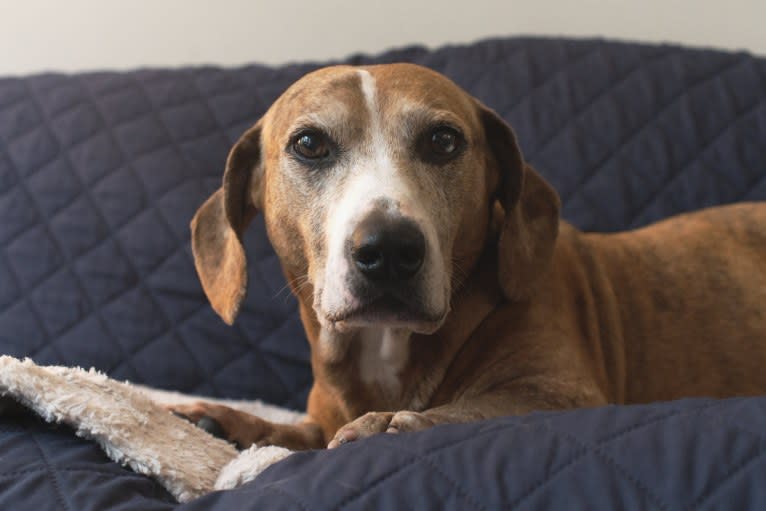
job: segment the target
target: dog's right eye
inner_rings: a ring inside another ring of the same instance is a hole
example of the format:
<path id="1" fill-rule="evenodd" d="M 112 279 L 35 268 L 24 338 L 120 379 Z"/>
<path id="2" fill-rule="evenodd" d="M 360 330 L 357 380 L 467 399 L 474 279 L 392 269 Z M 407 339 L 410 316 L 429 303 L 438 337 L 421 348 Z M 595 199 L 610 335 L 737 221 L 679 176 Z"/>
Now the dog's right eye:
<path id="1" fill-rule="evenodd" d="M 298 156 L 304 159 L 311 160 L 317 160 L 330 157 L 331 149 L 331 144 L 326 135 L 320 132 L 314 131 L 305 131 L 300 133 L 293 139 L 292 146 L 292 151 Z"/>

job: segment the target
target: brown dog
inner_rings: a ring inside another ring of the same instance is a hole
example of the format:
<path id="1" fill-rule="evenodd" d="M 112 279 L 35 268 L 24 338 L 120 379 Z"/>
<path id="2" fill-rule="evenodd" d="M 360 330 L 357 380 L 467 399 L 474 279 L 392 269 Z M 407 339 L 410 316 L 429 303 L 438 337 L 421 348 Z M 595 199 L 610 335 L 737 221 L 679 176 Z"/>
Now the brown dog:
<path id="1" fill-rule="evenodd" d="M 252 218 L 260 211 L 291 288 L 299 300 L 301 317 L 311 344 L 314 381 L 308 404 L 308 420 L 300 425 L 278 425 L 228 408 L 202 403 L 175 409 L 195 419 L 207 414 L 220 422 L 230 439 L 242 445 L 274 444 L 297 449 L 331 446 L 382 432 L 417 431 L 439 423 L 471 421 L 535 410 L 656 401 L 696 395 L 720 397 L 766 393 L 766 204 L 742 204 L 680 216 L 637 231 L 609 235 L 583 234 L 559 219 L 558 195 L 522 158 L 512 130 L 499 117 L 441 75 L 410 64 L 364 67 L 331 67 L 309 74 L 287 90 L 256 125 L 244 134 L 229 154 L 222 187 L 200 208 L 191 224 L 196 267 L 213 308 L 229 323 L 233 322 L 246 289 L 246 261 L 240 237 Z"/>

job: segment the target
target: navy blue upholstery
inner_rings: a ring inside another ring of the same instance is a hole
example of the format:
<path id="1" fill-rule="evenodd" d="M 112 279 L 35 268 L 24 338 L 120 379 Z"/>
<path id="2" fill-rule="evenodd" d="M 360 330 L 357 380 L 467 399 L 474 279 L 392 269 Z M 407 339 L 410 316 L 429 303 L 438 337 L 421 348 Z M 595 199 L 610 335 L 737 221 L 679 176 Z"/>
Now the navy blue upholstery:
<path id="1" fill-rule="evenodd" d="M 288 85 L 318 64 L 272 67 L 254 65 L 234 69 L 202 68 L 0 78 L 0 353 L 32 357 L 37 363 L 93 366 L 119 378 L 182 391 L 234 398 L 259 398 L 281 405 L 303 409 L 311 380 L 306 343 L 295 308 L 259 219 L 247 233 L 250 293 L 235 327 L 226 327 L 209 308 L 193 269 L 187 224 L 198 206 L 219 185 L 228 148 Z M 443 72 L 505 117 L 516 129 L 524 154 L 562 194 L 563 216 L 583 229 L 609 231 L 636 227 L 670 215 L 715 204 L 766 199 L 766 60 L 748 54 L 610 42 L 511 38 L 435 50 L 408 48 L 373 57 L 357 56 L 346 61 L 358 64 L 409 60 Z M 627 508 L 717 507 L 729 483 L 743 503 L 761 504 L 763 400 L 712 403 L 701 411 L 688 402 L 499 420 L 477 425 L 451 426 L 418 435 L 375 439 L 331 453 L 305 453 L 278 464 L 249 486 L 204 500 L 223 509 L 245 509 L 253 503 L 312 508 L 373 505 L 464 509 L 518 503 L 524 506 L 589 502 L 588 509 L 620 501 Z M 61 509 L 166 509 L 173 501 L 158 485 L 107 462 L 94 446 L 32 420 L 0 419 L 0 508 L 39 507 L 56 501 Z M 682 433 L 674 433 L 678 421 L 667 418 L 642 428 L 644 417 L 677 412 L 684 418 Z M 634 425 L 630 446 L 602 440 Z M 728 473 L 720 467 L 746 458 L 726 457 L 727 448 L 753 457 Z M 575 451 L 592 453 L 563 470 L 559 464 Z M 557 484 L 537 484 L 531 474 L 556 475 Z M 616 464 L 590 462 L 602 453 Z M 696 441 L 716 447 L 708 457 Z"/>
<path id="2" fill-rule="evenodd" d="M 689 400 L 644 406 L 616 407 L 561 413 L 536 413 L 525 417 L 507 418 L 475 424 L 440 426 L 429 432 L 403 436 L 382 435 L 329 452 L 318 451 L 298 454 L 268 469 L 259 479 L 237 491 L 210 495 L 190 504 L 187 509 L 197 510 L 320 509 L 476 509 L 637 510 L 765 509 L 766 503 L 766 443 L 766 398 L 715 401 Z"/>

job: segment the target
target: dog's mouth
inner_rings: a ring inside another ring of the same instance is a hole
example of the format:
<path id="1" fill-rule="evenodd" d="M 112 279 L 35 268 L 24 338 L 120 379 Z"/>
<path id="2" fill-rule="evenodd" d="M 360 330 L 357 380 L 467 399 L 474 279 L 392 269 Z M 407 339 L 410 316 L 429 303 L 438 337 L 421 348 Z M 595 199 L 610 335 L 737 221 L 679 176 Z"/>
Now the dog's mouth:
<path id="1" fill-rule="evenodd" d="M 330 328 L 342 332 L 355 328 L 376 326 L 380 327 L 403 328 L 419 333 L 430 334 L 437 330 L 445 319 L 447 312 L 435 313 L 423 310 L 423 306 L 392 294 L 386 293 L 360 303 L 340 311 L 325 314 L 324 318 Z"/>

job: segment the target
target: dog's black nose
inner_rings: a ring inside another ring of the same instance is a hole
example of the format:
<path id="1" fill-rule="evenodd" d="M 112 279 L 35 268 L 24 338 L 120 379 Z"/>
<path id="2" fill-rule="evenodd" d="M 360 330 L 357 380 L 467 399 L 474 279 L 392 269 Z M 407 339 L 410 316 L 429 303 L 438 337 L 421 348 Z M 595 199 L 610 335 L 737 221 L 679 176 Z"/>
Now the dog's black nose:
<path id="1" fill-rule="evenodd" d="M 385 280 L 398 281 L 409 279 L 415 275 L 423 264 L 425 252 L 425 239 L 421 231 L 413 221 L 403 218 L 393 218 L 377 211 L 367 216 L 357 227 L 353 233 L 350 242 L 350 258 L 357 269 L 369 279 L 377 281 Z"/>

